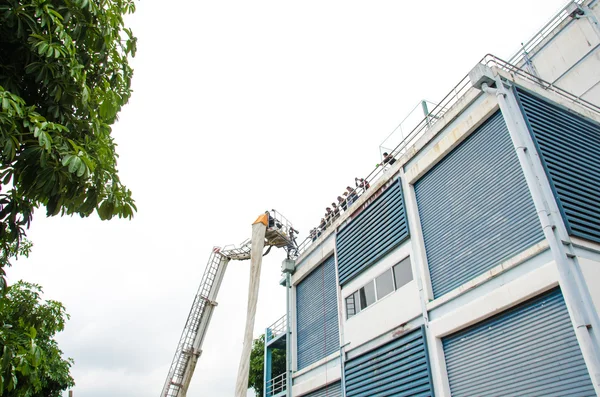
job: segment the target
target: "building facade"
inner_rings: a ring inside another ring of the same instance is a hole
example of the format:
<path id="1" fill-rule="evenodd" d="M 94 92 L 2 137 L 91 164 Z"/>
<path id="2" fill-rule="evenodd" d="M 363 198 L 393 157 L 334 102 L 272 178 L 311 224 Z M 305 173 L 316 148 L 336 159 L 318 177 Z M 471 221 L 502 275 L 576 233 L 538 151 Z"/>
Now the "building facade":
<path id="1" fill-rule="evenodd" d="M 600 394 L 600 147 L 600 7 L 597 0 L 571 2 L 508 62 L 487 55 L 392 153 L 396 161 L 371 173 L 369 188 L 357 189 L 358 198 L 302 246 L 302 252 L 287 274 L 288 312 L 281 326 L 267 328 L 265 396 L 321 396 L 595 396 Z M 273 379 L 269 362 L 272 348 L 288 348 L 288 372 Z"/>

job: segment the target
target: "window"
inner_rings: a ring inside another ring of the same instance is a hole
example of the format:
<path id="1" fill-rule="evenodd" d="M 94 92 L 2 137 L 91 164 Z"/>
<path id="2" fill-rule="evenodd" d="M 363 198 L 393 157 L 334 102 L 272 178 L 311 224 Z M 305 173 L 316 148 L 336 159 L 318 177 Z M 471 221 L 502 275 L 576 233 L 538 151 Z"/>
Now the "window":
<path id="1" fill-rule="evenodd" d="M 407 257 L 393 267 L 394 278 L 395 282 L 395 288 L 397 289 L 410 282 L 413 278 L 410 260 L 410 257 Z"/>
<path id="2" fill-rule="evenodd" d="M 410 257 L 407 257 L 374 279 L 371 280 L 362 287 L 345 298 L 347 318 L 349 319 L 377 301 L 397 290 L 412 280 L 413 278 L 410 260 Z"/>
<path id="3" fill-rule="evenodd" d="M 360 289 L 359 292 L 361 304 L 360 306 L 361 310 L 374 303 L 375 303 L 376 299 L 375 290 L 373 281 L 371 281 Z"/>
<path id="4" fill-rule="evenodd" d="M 349 318 L 353 316 L 359 312 L 360 311 L 359 304 L 359 300 L 358 291 L 357 291 L 352 294 L 346 298 L 346 304 L 347 318 Z"/>
<path id="5" fill-rule="evenodd" d="M 381 275 L 375 279 L 377 295 L 377 299 L 380 299 L 385 296 L 393 292 L 394 290 L 394 280 L 391 268 Z"/>

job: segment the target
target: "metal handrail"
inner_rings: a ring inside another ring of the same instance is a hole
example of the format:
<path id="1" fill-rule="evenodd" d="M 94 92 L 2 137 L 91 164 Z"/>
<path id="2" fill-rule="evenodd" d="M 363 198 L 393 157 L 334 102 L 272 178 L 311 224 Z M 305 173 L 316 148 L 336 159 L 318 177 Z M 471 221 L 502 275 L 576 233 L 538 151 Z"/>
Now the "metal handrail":
<path id="1" fill-rule="evenodd" d="M 529 81 L 539 86 L 548 91 L 551 91 L 570 101 L 578 104 L 595 113 L 600 113 L 600 107 L 569 92 L 551 83 L 531 74 L 519 67 L 503 60 L 491 54 L 487 54 L 480 63 L 490 67 L 494 66 L 505 71 Z"/>
<path id="2" fill-rule="evenodd" d="M 515 65 L 522 65 L 531 51 L 533 50 L 551 34 L 563 21 L 569 17 L 567 10 L 572 3 L 571 2 L 564 7 L 549 21 L 529 40 L 524 44 L 523 44 L 521 49 L 508 60 L 508 63 Z M 586 0 L 575 0 L 574 3 L 581 5 Z"/>
<path id="3" fill-rule="evenodd" d="M 468 73 L 421 121 L 390 153 L 393 158 L 397 158 L 406 152 L 407 149 L 423 136 L 426 131 L 436 124 L 438 120 L 463 97 L 472 86 Z M 600 114 L 600 107 L 597 106 L 526 71 L 491 54 L 486 54 L 479 63 L 492 67 L 493 66 L 529 81 L 547 90 L 555 93 L 596 113 Z M 339 215 L 326 220 L 325 224 L 316 228 L 320 230 L 317 236 L 310 235 L 298 246 L 298 255 L 300 255 L 310 247 L 326 229 L 330 227 L 339 217 Z M 379 165 L 364 179 L 367 185 L 357 186 L 354 190 L 356 196 L 356 200 L 365 192 L 370 184 L 383 175 L 384 170 L 388 167 L 379 167 Z M 350 211 L 352 205 L 348 204 L 346 211 Z"/>
<path id="4" fill-rule="evenodd" d="M 280 335 L 286 333 L 287 328 L 286 315 L 284 315 L 267 328 L 266 337 L 266 342 L 270 341 L 270 340 L 274 339 Z"/>
<path id="5" fill-rule="evenodd" d="M 286 389 L 286 383 L 287 377 L 285 372 L 268 381 L 266 387 L 266 396 L 272 396 L 285 391 Z"/>
<path id="6" fill-rule="evenodd" d="M 390 153 L 392 157 L 396 158 L 400 155 L 404 154 L 409 146 L 413 144 L 430 128 L 442 117 L 444 113 L 454 105 L 471 87 L 470 81 L 467 74 L 417 125 Z M 382 176 L 387 167 L 379 165 L 364 178 L 365 183 L 357 183 L 353 193 L 355 194 L 355 202 L 369 188 L 371 183 Z M 298 250 L 299 256 L 319 238 L 320 234 L 315 237 L 310 235 L 299 245 Z M 322 233 L 334 223 L 339 216 L 334 216 L 327 220 L 319 232 Z M 354 202 L 347 205 L 347 211 L 350 211 L 351 205 L 355 205 Z"/>

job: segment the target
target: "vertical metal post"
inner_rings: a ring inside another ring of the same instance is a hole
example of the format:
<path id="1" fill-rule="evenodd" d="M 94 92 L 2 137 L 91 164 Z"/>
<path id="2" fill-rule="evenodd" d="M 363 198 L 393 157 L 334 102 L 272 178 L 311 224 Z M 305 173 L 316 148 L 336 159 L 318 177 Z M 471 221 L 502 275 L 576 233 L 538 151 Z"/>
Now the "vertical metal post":
<path id="1" fill-rule="evenodd" d="M 426 100 L 422 100 L 421 103 L 422 108 L 426 121 L 427 126 L 429 127 L 430 125 L 430 121 L 429 112 Z"/>
<path id="2" fill-rule="evenodd" d="M 270 332 L 269 328 L 265 329 L 264 342 L 264 356 L 263 369 L 264 367 L 263 376 L 263 397 L 268 397 L 267 388 L 268 383 L 271 379 L 272 374 L 271 367 L 271 353 L 268 347 L 268 340 Z"/>
<path id="3" fill-rule="evenodd" d="M 291 312 L 290 308 L 291 298 L 290 300 L 291 288 L 291 275 L 288 271 L 286 274 L 286 396 L 291 397 L 292 395 L 292 371 L 291 348 L 291 322 L 290 317 Z"/>
<path id="4" fill-rule="evenodd" d="M 538 73 L 529 56 L 528 52 L 527 52 L 523 43 L 521 43 L 523 51 L 523 58 L 525 62 L 525 64 L 530 73 L 531 74 L 537 77 L 539 77 Z"/>
<path id="5" fill-rule="evenodd" d="M 340 357 L 341 379 L 341 383 L 342 397 L 346 397 L 345 367 L 345 347 L 349 345 L 351 343 L 349 342 L 341 346 L 340 347 Z"/>

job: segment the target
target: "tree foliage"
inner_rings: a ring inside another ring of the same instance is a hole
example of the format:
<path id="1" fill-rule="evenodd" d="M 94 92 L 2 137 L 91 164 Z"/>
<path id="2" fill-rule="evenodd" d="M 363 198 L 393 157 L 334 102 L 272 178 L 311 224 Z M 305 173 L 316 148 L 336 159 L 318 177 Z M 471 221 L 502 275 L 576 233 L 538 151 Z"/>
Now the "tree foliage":
<path id="1" fill-rule="evenodd" d="M 68 317 L 62 304 L 51 300 L 45 301 L 41 299 L 42 288 L 37 285 L 20 281 L 7 288 L 6 293 L 0 297 L 0 351 L 0 395 L 8 397 L 60 397 L 62 392 L 75 384 L 68 371 L 72 364 L 72 359 L 64 359 L 53 336 L 64 329 L 65 322 Z"/>
<path id="2" fill-rule="evenodd" d="M 116 216 L 131 218 L 136 208 L 130 192 L 121 182 L 117 174 L 115 143 L 111 135 L 111 127 L 122 107 L 130 99 L 132 71 L 128 59 L 136 54 L 136 39 L 130 30 L 124 26 L 123 15 L 135 11 L 134 0 L 5 0 L 0 3 L 0 263 L 0 285 L 4 282 L 2 269 L 19 249 L 36 207 L 44 205 L 48 216 L 74 214 L 86 217 L 96 211 L 103 220 Z"/>
<path id="3" fill-rule="evenodd" d="M 264 356 L 265 336 L 263 333 L 259 338 L 254 339 L 250 359 L 250 365 L 248 387 L 254 389 L 256 397 L 262 397 L 264 389 Z M 286 371 L 286 352 L 282 349 L 272 349 L 272 378 L 282 374 Z"/>

